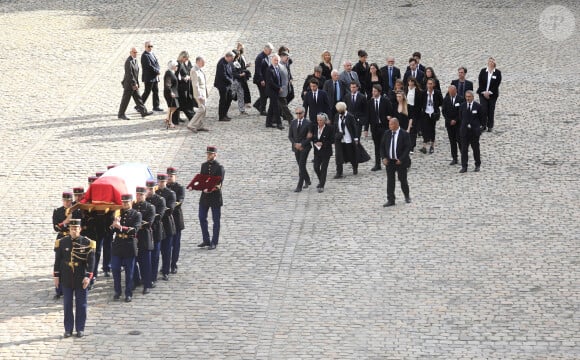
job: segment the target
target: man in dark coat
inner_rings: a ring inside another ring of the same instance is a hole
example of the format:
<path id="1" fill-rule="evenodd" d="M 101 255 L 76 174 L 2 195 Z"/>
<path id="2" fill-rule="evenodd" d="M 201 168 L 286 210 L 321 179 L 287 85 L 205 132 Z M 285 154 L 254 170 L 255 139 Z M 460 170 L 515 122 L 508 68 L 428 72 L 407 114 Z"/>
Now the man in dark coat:
<path id="1" fill-rule="evenodd" d="M 118 119 L 129 120 L 125 113 L 131 98 L 132 97 L 136 105 L 137 111 L 144 117 L 152 114 L 154 112 L 148 112 L 143 103 L 139 90 L 139 66 L 136 58 L 138 51 L 133 47 L 130 51 L 130 56 L 126 59 L 124 69 L 124 76 L 122 83 L 124 91 L 118 113 Z"/>
<path id="2" fill-rule="evenodd" d="M 137 259 L 134 274 L 134 281 L 136 285 L 141 282 L 143 285 L 143 294 L 148 294 L 152 288 L 151 259 L 151 253 L 154 247 L 153 238 L 152 227 L 155 217 L 155 207 L 150 203 L 146 201 L 146 197 L 147 191 L 146 187 L 138 186 L 136 188 L 136 201 L 132 208 L 139 212 L 140 212 L 142 217 L 142 224 L 137 232 L 138 248 Z"/>
<path id="3" fill-rule="evenodd" d="M 226 115 L 231 104 L 232 100 L 230 93 L 230 89 L 233 82 L 233 76 L 230 64 L 232 63 L 234 56 L 233 52 L 229 51 L 218 61 L 214 83 L 214 87 L 218 88 L 220 99 L 219 97 L 218 121 L 229 121 L 232 119 Z"/>
<path id="4" fill-rule="evenodd" d="M 151 255 L 151 261 L 152 287 L 154 289 L 159 269 L 159 262 L 161 245 L 161 241 L 165 238 L 165 234 L 162 219 L 166 210 L 166 203 L 163 197 L 155 193 L 156 181 L 154 180 L 149 180 L 146 182 L 147 192 L 146 201 L 152 204 L 155 208 L 155 216 L 152 224 L 153 238 L 153 249 Z"/>
<path id="5" fill-rule="evenodd" d="M 160 71 L 161 71 L 160 66 L 156 57 L 152 52 L 153 46 L 152 41 L 146 41 L 144 45 L 144 50 L 141 57 L 141 63 L 143 71 L 142 76 L 142 80 L 145 86 L 145 89 L 142 96 L 143 104 L 147 101 L 149 94 L 152 93 L 153 105 L 153 111 L 164 111 L 160 108 L 159 91 L 158 87 Z"/>
<path id="6" fill-rule="evenodd" d="M 176 232 L 173 237 L 171 259 L 171 268 L 170 270 L 171 274 L 176 274 L 178 268 L 177 263 L 179 259 L 181 236 L 182 231 L 185 228 L 184 219 L 182 208 L 182 204 L 185 196 L 185 188 L 176 181 L 177 169 L 173 167 L 168 167 L 167 170 L 168 177 L 167 186 L 169 189 L 173 190 L 176 195 L 176 205 L 172 214 L 176 228 Z"/>
<path id="7" fill-rule="evenodd" d="M 380 149 L 380 153 L 383 163 L 386 167 L 387 179 L 387 202 L 382 206 L 387 207 L 395 205 L 395 173 L 397 173 L 403 195 L 404 193 L 406 203 L 410 203 L 411 201 L 407 179 L 407 170 L 411 161 L 409 155 L 411 147 L 410 136 L 404 129 L 400 128 L 398 119 L 393 117 L 389 121 L 389 130 L 385 131 Z"/>
<path id="8" fill-rule="evenodd" d="M 161 242 L 162 272 L 162 279 L 166 281 L 169 279 L 170 267 L 173 242 L 173 238 L 176 232 L 176 228 L 173 213 L 176 203 L 176 196 L 175 192 L 167 187 L 168 174 L 157 174 L 158 185 L 158 189 L 155 193 L 165 198 L 166 210 L 161 220 L 163 224 L 165 236 Z"/>

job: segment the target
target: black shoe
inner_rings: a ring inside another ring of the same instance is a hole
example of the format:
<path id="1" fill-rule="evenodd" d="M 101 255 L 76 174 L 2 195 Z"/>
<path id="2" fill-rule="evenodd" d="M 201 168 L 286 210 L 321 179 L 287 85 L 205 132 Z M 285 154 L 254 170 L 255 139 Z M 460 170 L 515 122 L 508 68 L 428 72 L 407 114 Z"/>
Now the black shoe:
<path id="1" fill-rule="evenodd" d="M 162 276 L 162 280 L 167 281 L 169 280 L 168 274 L 163 274 Z"/>
<path id="2" fill-rule="evenodd" d="M 171 269 L 170 273 L 173 274 L 177 274 L 177 268 L 172 268 L 174 269 Z"/>
<path id="3" fill-rule="evenodd" d="M 268 115 L 266 111 L 261 111 L 260 114 L 262 116 L 267 116 Z"/>
<path id="4" fill-rule="evenodd" d="M 377 171 L 381 170 L 381 167 L 379 166 L 375 166 L 370 170 L 373 171 Z"/>
<path id="5" fill-rule="evenodd" d="M 145 117 L 153 114 L 153 111 L 148 111 L 150 112 L 145 112 L 141 113 L 142 118 L 144 118 Z"/>
<path id="6" fill-rule="evenodd" d="M 76 337 L 79 338 L 85 337 L 84 336 L 84 332 L 82 331 L 77 331 Z"/>
<path id="7" fill-rule="evenodd" d="M 480 167 L 478 166 L 476 166 L 474 170 L 474 172 L 479 172 L 480 171 Z"/>
<path id="8" fill-rule="evenodd" d="M 312 182 L 308 181 L 303 185 L 303 189 L 307 189 L 311 184 L 311 183 Z"/>
<path id="9" fill-rule="evenodd" d="M 336 179 L 340 179 L 345 177 L 341 174 L 339 174 L 341 175 L 337 174 L 332 178 Z"/>
<path id="10" fill-rule="evenodd" d="M 319 189 L 317 188 L 321 188 L 320 182 L 319 184 L 317 184 L 316 188 Z"/>
<path id="11" fill-rule="evenodd" d="M 72 331 L 65 331 L 65 333 L 63 335 L 64 338 L 67 338 L 72 336 Z"/>
<path id="12" fill-rule="evenodd" d="M 302 191 L 302 188 L 300 187 L 296 187 L 294 191 L 295 192 L 297 193 Z"/>
<path id="13" fill-rule="evenodd" d="M 405 200 L 405 201 L 407 204 L 411 203 L 411 198 L 410 197 L 406 197 Z"/>
<path id="14" fill-rule="evenodd" d="M 428 153 L 427 152 L 426 148 L 421 148 L 419 151 L 424 154 Z"/>
<path id="15" fill-rule="evenodd" d="M 450 165 L 456 165 L 458 164 L 458 160 L 456 159 L 452 160 L 449 164 Z"/>
<path id="16" fill-rule="evenodd" d="M 144 288 L 142 292 L 143 295 L 149 294 L 150 293 L 150 289 L 148 288 Z"/>
<path id="17" fill-rule="evenodd" d="M 118 119 L 126 120 L 130 120 L 130 118 L 129 118 L 125 115 L 120 115 L 119 114 Z"/>
<path id="18" fill-rule="evenodd" d="M 488 128 L 487 131 L 488 132 L 492 132 L 492 128 Z"/>
<path id="19" fill-rule="evenodd" d="M 211 244 L 208 248 L 208 250 L 212 250 L 216 249 L 216 245 Z"/>
<path id="20" fill-rule="evenodd" d="M 358 169 L 353 169 L 353 175 L 357 175 L 358 173 Z"/>
<path id="21" fill-rule="evenodd" d="M 196 246 L 201 248 L 202 247 L 210 246 L 210 243 L 206 242 L 203 242 L 199 244 Z"/>
<path id="22" fill-rule="evenodd" d="M 153 111 L 161 112 L 165 111 L 161 108 L 157 107 L 152 109 L 154 110 Z"/>
<path id="23" fill-rule="evenodd" d="M 278 126 L 277 124 L 277 129 L 282 130 L 284 130 L 285 129 L 283 125 L 279 124 Z"/>
<path id="24" fill-rule="evenodd" d="M 132 301 L 132 297 L 130 296 L 126 296 L 125 298 L 125 302 L 129 303 L 130 302 Z"/>
<path id="25" fill-rule="evenodd" d="M 55 294 L 53 297 L 53 300 L 59 300 L 62 295 Z"/>
<path id="26" fill-rule="evenodd" d="M 429 154 L 433 154 L 434 152 L 434 148 L 435 147 L 431 146 L 430 145 Z"/>
<path id="27" fill-rule="evenodd" d="M 225 122 L 230 121 L 232 120 L 226 117 L 223 118 L 221 118 L 217 121 L 224 121 Z"/>
<path id="28" fill-rule="evenodd" d="M 481 126 L 480 128 L 482 132 L 485 131 L 486 131 L 487 127 L 485 126 Z"/>
<path id="29" fill-rule="evenodd" d="M 320 187 L 319 189 L 318 187 L 318 193 L 320 193 L 324 192 L 324 188 Z"/>
<path id="30" fill-rule="evenodd" d="M 115 301 L 121 300 L 120 299 L 120 294 L 115 294 L 113 298 Z"/>
<path id="31" fill-rule="evenodd" d="M 467 168 L 462 168 L 459 172 L 459 173 L 463 173 L 467 172 Z"/>
<path id="32" fill-rule="evenodd" d="M 395 202 L 391 201 L 389 201 L 383 205 L 383 207 L 387 207 L 394 206 L 395 204 Z"/>
<path id="33" fill-rule="evenodd" d="M 108 271 L 104 271 L 104 276 L 106 277 L 110 277 L 110 272 Z"/>

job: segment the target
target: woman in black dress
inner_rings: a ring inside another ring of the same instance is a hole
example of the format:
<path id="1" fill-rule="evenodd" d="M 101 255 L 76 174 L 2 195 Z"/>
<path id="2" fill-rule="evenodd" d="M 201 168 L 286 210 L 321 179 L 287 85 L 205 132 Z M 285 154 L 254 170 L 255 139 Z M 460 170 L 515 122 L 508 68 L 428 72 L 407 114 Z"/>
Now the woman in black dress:
<path id="1" fill-rule="evenodd" d="M 408 85 L 406 97 L 408 104 L 408 113 L 409 121 L 412 125 L 410 133 L 411 143 L 411 153 L 413 153 L 416 145 L 416 141 L 421 121 L 422 109 L 422 105 L 423 93 L 415 77 L 410 77 L 408 80 Z"/>
<path id="2" fill-rule="evenodd" d="M 372 86 L 370 87 L 368 86 L 367 81 L 369 74 L 369 65 L 367 61 L 368 53 L 364 50 L 359 50 L 358 53 L 359 61 L 354 65 L 352 69 L 358 76 L 359 81 L 361 85 L 361 89 L 369 98 L 372 93 Z M 367 92 L 367 89 L 370 89 L 369 92 Z"/>
<path id="3" fill-rule="evenodd" d="M 364 83 L 366 87 L 365 92 L 367 94 L 372 94 L 372 91 L 373 85 L 377 84 L 382 86 L 383 82 L 382 76 L 376 63 L 371 63 L 369 66 L 369 71 L 367 75 L 367 77 L 363 83 Z"/>
<path id="4" fill-rule="evenodd" d="M 423 84 L 422 88 L 425 89 L 427 88 L 427 82 L 429 79 L 433 79 L 434 83 L 434 88 L 440 92 L 441 92 L 440 84 L 438 79 L 432 67 L 427 67 L 425 71 L 425 75 L 423 79 Z"/>
<path id="5" fill-rule="evenodd" d="M 328 51 L 324 51 L 321 55 L 321 63 L 318 65 L 320 66 L 322 70 L 321 75 L 326 79 L 331 79 L 331 73 L 333 69 L 331 53 Z"/>
<path id="6" fill-rule="evenodd" d="M 399 120 L 399 124 L 401 128 L 410 133 L 412 126 L 413 126 L 412 121 L 409 120 L 408 105 L 407 100 L 403 91 L 398 91 L 396 94 L 397 105 L 394 108 L 395 117 Z"/>
<path id="7" fill-rule="evenodd" d="M 166 129 L 175 128 L 175 126 L 171 120 L 173 114 L 179 106 L 178 95 L 178 80 L 175 74 L 178 66 L 178 62 L 174 60 L 170 60 L 168 64 L 168 68 L 164 76 L 164 91 L 163 93 L 169 109 L 166 119 L 165 118 Z"/>

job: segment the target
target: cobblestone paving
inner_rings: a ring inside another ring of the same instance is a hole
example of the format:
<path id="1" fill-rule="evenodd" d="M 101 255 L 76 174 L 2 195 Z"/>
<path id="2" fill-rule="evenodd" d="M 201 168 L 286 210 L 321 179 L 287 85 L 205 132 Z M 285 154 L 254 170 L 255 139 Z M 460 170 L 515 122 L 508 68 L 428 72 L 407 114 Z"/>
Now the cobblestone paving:
<path id="1" fill-rule="evenodd" d="M 540 1 L 400 1 L 360 0 L 308 3 L 300 1 L 187 1 L 0 1 L 0 67 L 3 71 L 0 97 L 1 135 L 0 199 L 4 214 L 0 219 L 0 359 L 110 358 L 286 359 L 580 359 L 579 162 L 578 142 L 580 90 L 577 66 L 579 37 L 577 29 L 566 41 L 551 41 L 539 31 L 540 15 L 548 5 Z M 218 58 L 238 41 L 245 42 L 251 61 L 266 41 L 290 47 L 294 59 L 293 72 L 300 85 L 326 48 L 334 54 L 334 64 L 356 59 L 356 50 L 366 48 L 370 61 L 383 65 L 386 55 L 394 55 L 401 68 L 412 51 L 423 51 L 423 63 L 434 66 L 443 85 L 451 82 L 459 65 L 467 66 L 469 79 L 474 80 L 489 54 L 495 55 L 504 77 L 497 109 L 496 132 L 482 135 L 482 172 L 461 175 L 451 166 L 443 124 L 439 123 L 435 155 L 415 154 L 409 179 L 413 204 L 384 209 L 386 174 L 369 172 L 371 165 L 363 164 L 358 175 L 329 181 L 323 195 L 311 190 L 293 193 L 298 173 L 285 132 L 264 128 L 264 119 L 256 114 L 227 123 L 217 123 L 217 92 L 212 90 L 209 109 L 209 133 L 192 134 L 186 130 L 167 131 L 162 128 L 163 113 L 142 120 L 129 110 L 130 122 L 117 120 L 123 64 L 131 46 L 141 46 L 150 38 L 163 65 L 185 48 L 194 56 L 204 55 L 212 78 Z M 217 144 L 226 172 L 221 246 L 213 252 L 198 250 L 197 194 L 188 193 L 180 272 L 144 298 L 138 290 L 131 304 L 112 302 L 112 280 L 101 278 L 89 296 L 89 316 L 85 339 L 62 339 L 62 302 L 52 300 L 52 209 L 59 205 L 60 192 L 85 182 L 87 176 L 113 163 L 139 161 L 161 170 L 170 165 L 178 167 L 184 183 L 198 171 L 207 144 Z M 577 1 L 559 1 L 579 20 Z"/>

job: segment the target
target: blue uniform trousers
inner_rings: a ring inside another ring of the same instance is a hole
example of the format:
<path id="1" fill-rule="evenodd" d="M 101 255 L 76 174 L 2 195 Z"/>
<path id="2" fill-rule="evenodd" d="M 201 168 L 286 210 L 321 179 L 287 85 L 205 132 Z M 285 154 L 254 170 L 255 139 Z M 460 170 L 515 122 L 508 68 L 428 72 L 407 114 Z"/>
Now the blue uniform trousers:
<path id="1" fill-rule="evenodd" d="M 87 312 L 87 299 L 88 289 L 83 289 L 82 287 L 74 289 L 65 287 L 61 287 L 64 295 L 64 326 L 66 332 L 73 332 L 73 327 L 78 331 L 84 331 Z M 74 294 L 76 310 L 76 320 L 73 311 L 73 294 Z"/>
<path id="2" fill-rule="evenodd" d="M 145 250 L 139 249 L 135 269 L 134 276 L 134 280 L 136 284 L 140 282 L 143 284 L 144 288 L 151 288 L 151 250 Z"/>
<path id="3" fill-rule="evenodd" d="M 208 223 L 207 218 L 210 207 L 208 206 L 204 206 L 200 204 L 199 207 L 198 215 L 203 238 L 203 242 L 209 244 L 210 242 L 210 237 L 208 229 Z M 213 235 L 211 241 L 214 245 L 218 246 L 220 228 L 221 210 L 220 205 L 215 207 L 211 207 L 212 212 L 213 226 Z"/>
<path id="4" fill-rule="evenodd" d="M 166 275 L 170 273 L 170 268 L 172 251 L 174 236 L 173 235 L 169 236 L 168 236 L 161 241 L 161 245 L 162 267 L 162 272 L 165 276 Z"/>
<path id="5" fill-rule="evenodd" d="M 154 248 L 152 252 L 151 253 L 151 279 L 154 283 L 155 282 L 157 281 L 157 277 L 159 270 L 159 261 L 160 255 L 161 241 L 158 242 L 154 242 Z"/>
<path id="6" fill-rule="evenodd" d="M 114 288 L 115 294 L 120 295 L 122 291 L 121 282 L 121 266 L 123 266 L 125 270 L 125 296 L 132 296 L 133 284 L 133 277 L 135 265 L 136 257 L 126 257 L 112 256 L 111 261 L 111 270 L 113 275 L 114 283 Z"/>
<path id="7" fill-rule="evenodd" d="M 181 234 L 182 230 L 177 230 L 176 234 L 173 237 L 173 243 L 171 259 L 171 270 L 173 270 L 177 268 L 177 264 L 179 257 L 180 250 Z"/>

